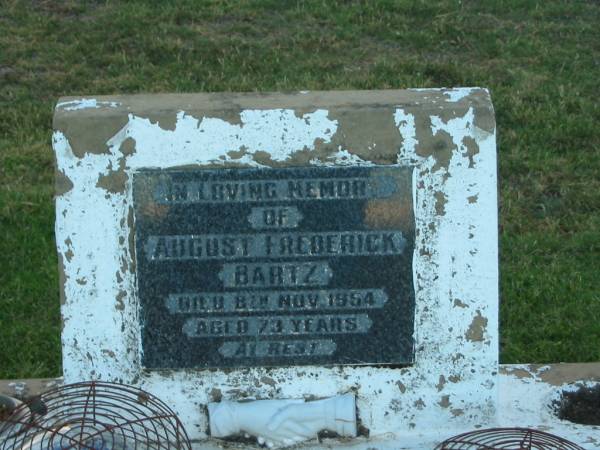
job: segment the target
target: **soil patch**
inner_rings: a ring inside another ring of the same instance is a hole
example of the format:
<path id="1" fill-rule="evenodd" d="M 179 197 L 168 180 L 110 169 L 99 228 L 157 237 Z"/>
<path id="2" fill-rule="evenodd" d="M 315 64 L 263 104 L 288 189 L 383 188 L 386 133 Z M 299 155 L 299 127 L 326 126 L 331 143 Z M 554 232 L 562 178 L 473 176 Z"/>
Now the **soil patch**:
<path id="1" fill-rule="evenodd" d="M 558 417 L 563 420 L 567 420 L 574 423 L 589 425 L 600 425 L 600 384 L 590 387 L 581 386 L 578 390 L 571 392 L 563 391 L 560 400 L 556 401 L 557 411 Z"/>

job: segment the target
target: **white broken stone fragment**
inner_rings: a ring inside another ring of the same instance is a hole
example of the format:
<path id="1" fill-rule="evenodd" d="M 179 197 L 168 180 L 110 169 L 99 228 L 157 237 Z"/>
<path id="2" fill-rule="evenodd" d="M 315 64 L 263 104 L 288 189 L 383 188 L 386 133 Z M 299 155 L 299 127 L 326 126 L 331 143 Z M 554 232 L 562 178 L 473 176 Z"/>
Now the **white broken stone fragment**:
<path id="1" fill-rule="evenodd" d="M 306 402 L 302 399 L 268 400 L 261 400 L 246 402 L 236 402 L 226 401 L 215 403 L 209 403 L 208 407 L 211 433 L 212 437 L 222 438 L 241 433 L 255 436 L 260 444 L 266 444 L 269 448 L 293 445 L 303 441 L 315 438 L 320 431 L 327 430 L 346 437 L 356 437 L 357 433 L 355 398 L 353 394 L 346 394 L 321 400 Z"/>

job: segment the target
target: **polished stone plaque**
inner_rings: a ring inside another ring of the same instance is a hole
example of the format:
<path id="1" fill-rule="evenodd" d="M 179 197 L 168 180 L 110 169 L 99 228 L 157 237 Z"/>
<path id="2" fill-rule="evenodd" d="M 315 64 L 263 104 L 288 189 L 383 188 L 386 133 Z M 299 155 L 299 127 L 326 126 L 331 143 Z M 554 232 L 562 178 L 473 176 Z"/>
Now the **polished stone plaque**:
<path id="1" fill-rule="evenodd" d="M 142 170 L 133 174 L 137 280 L 141 311 L 143 366 L 149 368 L 192 368 L 297 365 L 317 364 L 322 365 L 409 364 L 413 362 L 414 300 L 412 265 L 415 234 L 411 167 L 320 167 L 269 169 L 234 169 Z"/>

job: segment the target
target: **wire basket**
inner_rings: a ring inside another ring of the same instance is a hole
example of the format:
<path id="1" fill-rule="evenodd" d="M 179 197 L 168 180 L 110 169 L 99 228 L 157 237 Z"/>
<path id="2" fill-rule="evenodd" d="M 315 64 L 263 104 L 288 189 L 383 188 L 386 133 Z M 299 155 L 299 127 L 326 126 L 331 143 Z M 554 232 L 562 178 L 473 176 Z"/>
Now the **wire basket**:
<path id="1" fill-rule="evenodd" d="M 0 422 L 0 450 L 64 450 L 73 449 L 106 450 L 191 450 L 190 442 L 182 424 L 173 411 L 160 400 L 148 392 L 126 385 L 93 381 L 66 385 L 44 393 L 36 402 L 35 406 L 25 403 L 16 408 L 5 422 Z"/>
<path id="2" fill-rule="evenodd" d="M 479 430 L 458 435 L 447 440 L 438 445 L 435 450 L 584 450 L 583 448 L 560 437 L 541 431 L 525 428 L 492 428 L 490 429 Z"/>

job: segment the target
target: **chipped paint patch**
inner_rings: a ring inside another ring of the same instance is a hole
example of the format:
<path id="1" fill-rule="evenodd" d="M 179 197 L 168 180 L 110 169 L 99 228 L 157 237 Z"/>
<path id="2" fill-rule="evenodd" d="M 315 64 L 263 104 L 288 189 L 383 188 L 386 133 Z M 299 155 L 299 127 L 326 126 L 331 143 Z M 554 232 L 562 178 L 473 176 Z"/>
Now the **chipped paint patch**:
<path id="1" fill-rule="evenodd" d="M 402 108 L 397 108 L 394 114 L 394 119 L 400 135 L 402 139 L 402 151 L 398 157 L 398 163 L 402 164 L 406 159 L 407 156 L 416 154 L 416 146 L 418 142 L 416 138 L 416 128 L 414 115 L 406 112 Z M 404 155 L 403 159 L 400 158 Z"/>
<path id="2" fill-rule="evenodd" d="M 479 88 L 473 88 L 468 87 L 464 88 L 456 88 L 445 90 L 443 91 L 443 95 L 448 98 L 449 102 L 458 102 L 462 100 L 472 94 L 472 93 Z"/>
<path id="3" fill-rule="evenodd" d="M 309 161 L 310 165 L 321 166 L 333 166 L 331 165 L 340 166 L 372 166 L 376 165 L 373 162 L 365 160 L 356 155 L 349 152 L 350 151 L 345 150 L 340 147 L 337 152 L 332 154 L 328 156 L 325 162 L 315 158 Z"/>
<path id="4" fill-rule="evenodd" d="M 454 301 L 454 305 L 455 307 L 466 308 L 469 306 L 463 302 L 459 299 L 455 298 Z"/>
<path id="5" fill-rule="evenodd" d="M 434 197 L 436 201 L 435 204 L 436 215 L 441 216 L 445 215 L 445 205 L 447 201 L 446 194 L 442 191 L 438 191 L 434 193 Z"/>
<path id="6" fill-rule="evenodd" d="M 56 108 L 62 109 L 66 111 L 75 111 L 87 109 L 110 108 L 115 108 L 121 105 L 121 103 L 112 101 L 111 102 L 103 101 L 98 101 L 92 98 L 82 98 L 82 99 L 63 102 L 57 103 Z"/>
<path id="7" fill-rule="evenodd" d="M 443 395 L 438 403 L 440 407 L 446 409 L 447 407 L 448 409 L 451 404 L 449 395 Z"/>
<path id="8" fill-rule="evenodd" d="M 473 342 L 480 342 L 484 340 L 484 334 L 485 334 L 488 322 L 487 318 L 483 317 L 478 309 L 465 335 L 466 339 Z"/>

